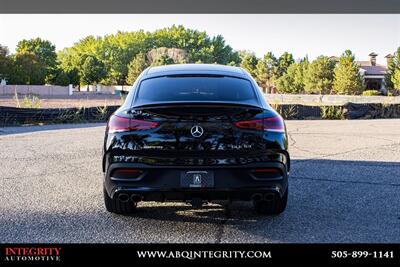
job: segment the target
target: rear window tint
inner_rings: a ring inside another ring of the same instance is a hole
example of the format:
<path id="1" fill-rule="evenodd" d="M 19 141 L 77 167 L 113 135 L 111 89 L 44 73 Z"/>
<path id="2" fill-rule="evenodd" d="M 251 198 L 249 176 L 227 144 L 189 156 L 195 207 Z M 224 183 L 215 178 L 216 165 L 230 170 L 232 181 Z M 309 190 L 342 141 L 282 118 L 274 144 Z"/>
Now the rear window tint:
<path id="1" fill-rule="evenodd" d="M 224 102 L 237 102 L 257 105 L 258 103 L 254 89 L 250 81 L 238 78 L 222 76 L 199 77 L 193 76 L 167 76 L 165 77 L 160 77 L 143 80 L 139 86 L 135 103 L 136 105 L 164 102 L 177 102 L 194 101 L 205 102 L 209 101 Z"/>

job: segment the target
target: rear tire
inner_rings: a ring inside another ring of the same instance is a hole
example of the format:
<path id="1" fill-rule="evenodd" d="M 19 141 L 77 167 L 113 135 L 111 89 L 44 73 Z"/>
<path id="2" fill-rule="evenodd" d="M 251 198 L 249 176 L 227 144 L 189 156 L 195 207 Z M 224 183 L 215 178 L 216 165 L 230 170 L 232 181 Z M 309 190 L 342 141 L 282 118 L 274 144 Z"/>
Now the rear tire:
<path id="1" fill-rule="evenodd" d="M 264 200 L 258 201 L 253 201 L 253 205 L 257 213 L 265 215 L 277 215 L 283 212 L 285 209 L 287 205 L 288 195 L 288 189 L 287 187 L 286 191 L 282 197 L 280 197 L 277 195 L 275 195 L 274 199 L 269 201 Z"/>
<path id="2" fill-rule="evenodd" d="M 126 202 L 122 202 L 117 198 L 110 198 L 108 194 L 104 188 L 103 192 L 104 196 L 104 201 L 107 211 L 118 214 L 126 215 L 129 214 L 134 213 L 136 209 L 136 203 L 130 200 Z"/>

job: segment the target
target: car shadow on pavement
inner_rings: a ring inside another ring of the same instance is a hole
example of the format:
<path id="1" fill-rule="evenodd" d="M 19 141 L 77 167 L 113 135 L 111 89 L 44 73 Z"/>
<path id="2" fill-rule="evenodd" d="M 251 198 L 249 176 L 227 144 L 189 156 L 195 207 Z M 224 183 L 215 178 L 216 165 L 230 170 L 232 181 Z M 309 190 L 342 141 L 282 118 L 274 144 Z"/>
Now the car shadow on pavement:
<path id="1" fill-rule="evenodd" d="M 19 197 L 15 197 L 15 191 L 7 190 L 4 200 L 0 206 L 0 239 L 4 242 L 228 242 L 297 242 L 301 243 L 316 242 L 335 242 L 396 243 L 400 242 L 400 162 L 392 162 L 316 159 L 292 160 L 292 169 L 289 181 L 289 197 L 287 209 L 278 216 L 259 216 L 253 209 L 251 202 L 235 202 L 228 208 L 218 204 L 209 204 L 200 209 L 178 202 L 166 203 L 150 202 L 140 203 L 136 213 L 128 216 L 117 215 L 105 211 L 101 191 L 94 191 L 79 200 L 76 195 L 70 196 L 65 188 L 62 194 L 47 194 L 52 188 L 42 187 L 42 192 L 19 192 Z M 36 194 L 42 201 L 27 198 Z"/>
<path id="2" fill-rule="evenodd" d="M 368 161 L 317 159 L 292 160 L 292 169 L 289 181 L 289 195 L 288 206 L 282 214 L 275 216 L 268 216 L 258 215 L 253 209 L 251 202 L 235 202 L 227 209 L 223 205 L 211 204 L 199 209 L 177 203 L 164 204 L 160 203 L 151 204 L 147 203 L 140 204 L 136 213 L 131 217 L 160 221 L 170 221 L 178 223 L 189 223 L 212 224 L 224 226 L 224 234 L 230 234 L 238 235 L 238 240 L 251 240 L 255 242 L 263 242 L 267 240 L 274 242 L 398 242 L 400 234 L 399 224 L 400 220 L 400 178 L 400 162 Z"/>
<path id="3" fill-rule="evenodd" d="M 233 223 L 237 221 L 245 222 L 255 222 L 260 218 L 267 217 L 258 214 L 254 211 L 251 202 L 234 202 L 229 205 L 218 203 L 219 204 L 213 203 L 203 205 L 201 208 L 195 208 L 188 204 L 170 202 L 167 205 L 155 203 L 140 203 L 135 213 L 127 216 L 145 219 L 168 221 L 185 222 L 206 223 L 208 224 L 213 223 L 217 224 L 224 223 Z M 238 212 L 242 215 L 233 217 L 232 214 L 233 209 L 236 215 Z"/>

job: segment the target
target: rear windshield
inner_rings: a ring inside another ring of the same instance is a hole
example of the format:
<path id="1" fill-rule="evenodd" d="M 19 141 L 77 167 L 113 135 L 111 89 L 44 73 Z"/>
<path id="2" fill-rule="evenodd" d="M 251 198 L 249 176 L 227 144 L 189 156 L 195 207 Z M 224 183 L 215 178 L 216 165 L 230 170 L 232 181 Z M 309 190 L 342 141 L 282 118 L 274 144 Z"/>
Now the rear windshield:
<path id="1" fill-rule="evenodd" d="M 252 85 L 248 80 L 233 77 L 219 76 L 194 77 L 190 76 L 167 76 L 148 79 L 141 82 L 137 95 L 135 103 L 137 105 L 165 102 L 178 102 L 193 101 L 206 102 L 210 101 L 223 102 L 235 102 L 256 105 L 258 104 L 257 98 Z"/>

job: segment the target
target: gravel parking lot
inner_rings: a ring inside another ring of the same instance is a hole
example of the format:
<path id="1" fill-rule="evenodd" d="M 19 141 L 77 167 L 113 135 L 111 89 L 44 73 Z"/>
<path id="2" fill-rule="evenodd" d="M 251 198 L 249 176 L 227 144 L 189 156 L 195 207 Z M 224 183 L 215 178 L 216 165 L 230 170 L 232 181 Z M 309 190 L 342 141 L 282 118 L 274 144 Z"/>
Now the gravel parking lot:
<path id="1" fill-rule="evenodd" d="M 283 214 L 273 217 L 266 217 L 255 214 L 250 203 L 235 203 L 228 209 L 218 204 L 210 204 L 201 209 L 194 209 L 188 205 L 180 203 L 142 203 L 134 216 L 122 216 L 111 214 L 104 210 L 102 194 L 101 149 L 105 124 L 39 126 L 18 128 L 0 128 L 0 197 L 0 242 L 211 242 L 359 242 L 400 242 L 400 120 L 360 120 L 356 121 L 287 121 L 290 138 L 290 149 L 293 160 L 288 207 Z"/>

